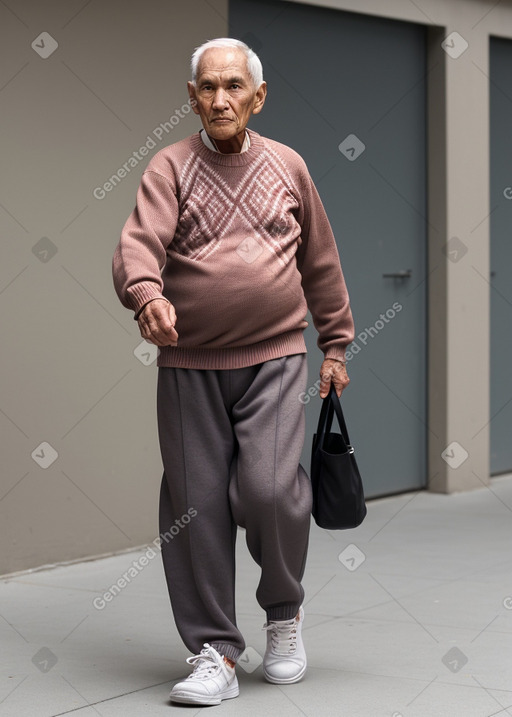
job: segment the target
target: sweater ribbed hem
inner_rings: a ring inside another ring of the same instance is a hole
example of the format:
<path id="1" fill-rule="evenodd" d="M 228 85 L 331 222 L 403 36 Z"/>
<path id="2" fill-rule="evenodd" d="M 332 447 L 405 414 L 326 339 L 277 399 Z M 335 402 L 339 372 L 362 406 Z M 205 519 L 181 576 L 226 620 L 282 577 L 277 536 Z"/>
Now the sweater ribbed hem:
<path id="1" fill-rule="evenodd" d="M 215 348 L 184 348 L 168 346 L 161 347 L 157 360 L 157 367 L 172 367 L 202 369 L 232 369 L 250 366 L 269 360 L 292 354 L 307 353 L 307 350 L 303 335 L 303 329 L 297 329 L 255 344 L 237 347 Z"/>

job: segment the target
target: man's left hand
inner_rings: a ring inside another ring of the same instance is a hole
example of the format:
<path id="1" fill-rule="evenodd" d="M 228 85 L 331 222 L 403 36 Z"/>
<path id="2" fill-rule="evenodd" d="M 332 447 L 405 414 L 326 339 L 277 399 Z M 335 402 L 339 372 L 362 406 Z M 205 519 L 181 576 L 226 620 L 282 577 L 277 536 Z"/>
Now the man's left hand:
<path id="1" fill-rule="evenodd" d="M 330 391 L 331 381 L 333 383 L 337 396 L 340 397 L 344 389 L 346 388 L 350 381 L 347 374 L 346 368 L 346 364 L 336 359 L 325 359 L 322 364 L 320 371 L 321 384 L 320 385 L 320 396 L 322 399 L 326 397 Z"/>

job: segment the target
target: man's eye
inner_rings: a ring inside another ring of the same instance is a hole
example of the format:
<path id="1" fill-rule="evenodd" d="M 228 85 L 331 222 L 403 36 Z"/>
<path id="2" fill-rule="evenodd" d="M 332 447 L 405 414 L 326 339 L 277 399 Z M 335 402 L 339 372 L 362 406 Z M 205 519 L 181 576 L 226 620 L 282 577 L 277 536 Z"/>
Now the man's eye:
<path id="1" fill-rule="evenodd" d="M 230 86 L 233 88 L 238 88 L 241 86 L 239 85 L 235 83 L 234 83 Z"/>

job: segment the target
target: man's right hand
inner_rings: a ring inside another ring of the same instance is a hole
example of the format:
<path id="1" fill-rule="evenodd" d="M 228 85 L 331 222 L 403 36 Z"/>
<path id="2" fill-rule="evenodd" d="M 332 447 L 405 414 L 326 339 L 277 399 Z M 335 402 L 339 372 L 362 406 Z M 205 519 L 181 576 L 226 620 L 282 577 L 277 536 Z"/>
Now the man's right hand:
<path id="1" fill-rule="evenodd" d="M 137 320 L 142 337 L 147 341 L 158 346 L 177 345 L 178 334 L 174 328 L 177 318 L 174 306 L 165 299 L 153 299 L 147 304 L 139 315 Z"/>

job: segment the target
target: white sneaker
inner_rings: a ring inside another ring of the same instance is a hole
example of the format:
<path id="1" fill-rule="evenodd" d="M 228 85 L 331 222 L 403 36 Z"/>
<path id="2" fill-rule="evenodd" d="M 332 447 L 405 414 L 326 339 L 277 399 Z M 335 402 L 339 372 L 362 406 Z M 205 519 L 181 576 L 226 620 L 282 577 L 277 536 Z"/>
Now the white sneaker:
<path id="1" fill-rule="evenodd" d="M 299 681 L 306 673 L 307 661 L 301 633 L 304 616 L 303 608 L 301 606 L 296 617 L 289 620 L 279 621 L 270 621 L 264 625 L 263 629 L 267 630 L 267 646 L 263 662 L 263 673 L 268 682 L 278 684 L 289 684 Z"/>
<path id="2" fill-rule="evenodd" d="M 235 668 L 230 667 L 216 650 L 207 643 L 205 643 L 200 653 L 186 659 L 188 664 L 194 665 L 193 671 L 186 679 L 175 684 L 170 693 L 170 699 L 175 702 L 208 705 L 215 705 L 220 704 L 222 700 L 234 698 L 239 695 L 239 688 Z"/>

